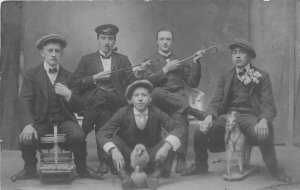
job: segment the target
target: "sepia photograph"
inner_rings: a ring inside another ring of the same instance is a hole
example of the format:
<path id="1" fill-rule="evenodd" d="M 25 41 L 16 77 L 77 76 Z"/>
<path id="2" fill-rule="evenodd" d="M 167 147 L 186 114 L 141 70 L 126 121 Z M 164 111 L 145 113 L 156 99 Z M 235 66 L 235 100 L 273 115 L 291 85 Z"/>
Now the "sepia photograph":
<path id="1" fill-rule="evenodd" d="M 157 0 L 29 1 L 1 1 L 0 105 L 0 190 L 80 190 L 84 189 L 129 190 L 139 189 L 166 190 L 300 190 L 300 0 Z"/>

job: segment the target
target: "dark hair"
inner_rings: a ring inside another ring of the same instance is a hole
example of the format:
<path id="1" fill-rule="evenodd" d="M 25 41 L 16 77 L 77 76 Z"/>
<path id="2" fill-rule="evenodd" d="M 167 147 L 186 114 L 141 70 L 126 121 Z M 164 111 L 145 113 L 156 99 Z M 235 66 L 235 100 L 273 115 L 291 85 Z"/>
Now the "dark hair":
<path id="1" fill-rule="evenodd" d="M 156 39 L 158 39 L 158 36 L 159 32 L 166 31 L 164 32 L 169 32 L 172 34 L 172 38 L 173 42 L 175 38 L 174 37 L 174 33 L 171 29 L 167 28 L 159 28 L 157 31 L 156 35 Z"/>

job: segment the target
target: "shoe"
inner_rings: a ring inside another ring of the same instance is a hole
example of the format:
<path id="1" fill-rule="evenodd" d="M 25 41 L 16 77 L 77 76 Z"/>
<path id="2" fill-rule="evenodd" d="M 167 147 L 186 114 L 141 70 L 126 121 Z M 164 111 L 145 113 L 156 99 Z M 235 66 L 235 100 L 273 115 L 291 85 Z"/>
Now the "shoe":
<path id="1" fill-rule="evenodd" d="M 24 169 L 19 172 L 16 174 L 12 176 L 11 177 L 11 181 L 13 182 L 17 182 L 15 181 L 20 180 L 33 179 L 37 177 L 37 172 L 36 168 L 32 168 L 34 169 Z"/>
<path id="2" fill-rule="evenodd" d="M 177 154 L 177 161 L 175 171 L 177 173 L 181 173 L 187 169 L 186 158 L 185 160 L 185 155 L 181 154 Z"/>
<path id="3" fill-rule="evenodd" d="M 282 182 L 285 183 L 291 182 L 292 178 L 286 174 L 284 170 L 280 169 L 278 169 L 272 172 L 271 173 L 272 177 L 277 180 Z"/>
<path id="4" fill-rule="evenodd" d="M 111 175 L 118 175 L 118 172 L 113 163 L 112 158 L 108 158 L 106 164 L 107 162 L 107 165 L 109 168 Z"/>
<path id="5" fill-rule="evenodd" d="M 113 166 L 114 167 L 110 167 L 110 171 L 111 175 L 118 175 L 118 173 L 117 169 Z"/>
<path id="6" fill-rule="evenodd" d="M 192 164 L 190 168 L 189 168 L 180 174 L 183 176 L 199 175 L 205 174 L 208 173 L 208 169 L 202 169 L 199 167 L 198 167 L 194 164 Z"/>
<path id="7" fill-rule="evenodd" d="M 83 167 L 85 168 L 78 169 L 76 170 L 79 177 L 84 178 L 88 178 L 100 180 L 104 179 L 103 176 L 103 174 L 95 171 L 88 167 Z"/>
<path id="8" fill-rule="evenodd" d="M 97 172 L 104 174 L 107 174 L 108 172 L 108 167 L 106 163 L 106 161 L 100 161 L 98 167 Z"/>
<path id="9" fill-rule="evenodd" d="M 188 108 L 187 106 L 186 113 L 190 115 L 191 115 L 197 119 L 197 120 L 202 121 L 205 119 L 205 115 L 204 112 L 197 109 L 193 108 L 189 106 Z"/>
<path id="10" fill-rule="evenodd" d="M 123 171 L 118 172 L 118 174 L 120 178 L 122 186 L 122 189 L 125 190 L 130 190 L 134 189 L 134 183 L 130 176 L 129 175 L 126 171 L 122 170 Z"/>
<path id="11" fill-rule="evenodd" d="M 148 188 L 152 190 L 156 190 L 159 185 L 159 178 L 161 177 L 162 173 L 160 169 L 155 169 L 154 173 L 149 176 L 146 181 Z"/>

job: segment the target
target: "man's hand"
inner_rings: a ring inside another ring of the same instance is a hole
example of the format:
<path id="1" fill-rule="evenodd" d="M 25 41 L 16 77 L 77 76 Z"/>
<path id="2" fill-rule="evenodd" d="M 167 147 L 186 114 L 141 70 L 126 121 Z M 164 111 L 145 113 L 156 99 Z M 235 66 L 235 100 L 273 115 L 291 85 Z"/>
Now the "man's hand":
<path id="1" fill-rule="evenodd" d="M 165 74 L 169 72 L 170 71 L 174 70 L 180 67 L 180 64 L 178 60 L 171 60 L 173 61 L 169 61 L 163 68 L 164 69 L 162 69 Z"/>
<path id="2" fill-rule="evenodd" d="M 64 97 L 68 103 L 70 100 L 72 95 L 72 91 L 66 86 L 58 82 L 58 83 L 55 84 L 55 93 L 59 95 Z"/>
<path id="3" fill-rule="evenodd" d="M 111 71 L 103 71 L 98 73 L 94 75 L 93 76 L 93 80 L 96 81 L 102 79 L 106 79 L 110 77 L 110 75 Z"/>
<path id="4" fill-rule="evenodd" d="M 136 78 L 141 79 L 139 78 L 143 78 L 145 70 L 151 65 L 150 60 L 149 60 L 142 62 L 140 65 L 140 66 L 135 67 L 133 70 L 136 77 Z"/>
<path id="5" fill-rule="evenodd" d="M 31 144 L 33 139 L 35 138 L 37 141 L 38 137 L 37 133 L 32 124 L 29 124 L 25 126 L 23 130 L 19 136 L 20 141 L 26 145 L 27 145 Z"/>
<path id="6" fill-rule="evenodd" d="M 157 153 L 156 152 L 155 161 L 156 161 L 160 163 L 164 162 L 164 161 L 168 155 L 169 150 L 172 148 L 171 144 L 169 142 L 165 142 L 163 146 L 159 149 Z"/>
<path id="7" fill-rule="evenodd" d="M 269 133 L 269 131 L 267 121 L 266 119 L 262 118 L 255 126 L 255 131 L 258 136 L 258 140 L 262 141 L 266 139 L 268 137 Z"/>
<path id="8" fill-rule="evenodd" d="M 125 164 L 125 163 L 124 159 L 121 153 L 118 149 L 119 148 L 114 148 L 111 150 L 112 156 L 112 158 L 114 162 L 115 166 L 116 167 L 118 171 L 120 171 L 124 168 Z"/>
<path id="9" fill-rule="evenodd" d="M 195 54 L 195 58 L 194 56 L 193 61 L 195 63 L 199 63 L 199 60 L 204 56 L 205 52 L 205 50 L 199 50 L 201 51 L 197 51 Z"/>
<path id="10" fill-rule="evenodd" d="M 207 117 L 200 123 L 199 130 L 205 134 L 211 126 L 212 124 L 212 117 L 211 115 L 207 115 L 209 116 L 205 116 Z"/>

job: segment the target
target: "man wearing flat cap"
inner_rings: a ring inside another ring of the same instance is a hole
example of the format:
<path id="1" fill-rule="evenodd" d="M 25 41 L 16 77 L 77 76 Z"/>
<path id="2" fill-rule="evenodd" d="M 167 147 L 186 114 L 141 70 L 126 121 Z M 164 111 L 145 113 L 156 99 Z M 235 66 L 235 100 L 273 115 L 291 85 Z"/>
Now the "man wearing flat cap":
<path id="1" fill-rule="evenodd" d="M 118 53 L 114 51 L 114 47 L 116 40 L 116 35 L 119 30 L 117 26 L 110 24 L 105 24 L 96 27 L 95 32 L 96 32 L 99 46 L 99 50 L 94 53 L 82 57 L 77 67 L 72 75 L 71 82 L 71 88 L 79 92 L 80 96 L 85 102 L 86 109 L 85 112 L 82 127 L 86 135 L 95 128 L 95 134 L 99 130 L 104 123 L 121 107 L 127 104 L 124 96 L 126 87 L 135 79 L 132 71 L 130 62 L 127 56 Z M 106 154 L 101 147 L 97 146 L 97 150 L 99 161 L 98 173 L 108 173 L 107 163 L 113 169 L 111 162 L 107 158 Z M 115 170 L 110 171 L 114 172 Z"/>
<path id="2" fill-rule="evenodd" d="M 178 123 L 161 110 L 150 104 L 151 100 L 151 93 L 153 86 L 148 80 L 138 80 L 129 85 L 126 91 L 126 97 L 129 103 L 130 104 L 119 109 L 104 125 L 97 133 L 97 141 L 107 153 L 111 155 L 119 173 L 122 183 L 123 189 L 133 189 L 133 182 L 129 175 L 132 170 L 130 163 L 134 162 L 130 158 L 131 152 L 137 144 L 143 144 L 149 154 L 149 162 L 145 168 L 145 172 L 149 174 L 147 181 L 148 189 L 157 189 L 160 176 L 161 177 L 169 177 L 174 157 L 174 153 L 180 146 L 184 128 Z M 164 140 L 161 135 L 162 128 L 166 129 L 170 133 Z"/>
<path id="3" fill-rule="evenodd" d="M 197 120 L 202 120 L 203 118 L 202 112 L 193 108 L 189 105 L 188 95 L 184 89 L 184 84 L 192 88 L 196 88 L 199 84 L 201 76 L 201 65 L 200 60 L 205 52 L 201 51 L 196 52 L 192 63 L 188 62 L 178 63 L 178 57 L 172 50 L 174 39 L 174 35 L 173 31 L 167 28 L 158 28 L 156 36 L 158 50 L 150 56 L 148 60 L 152 60 L 159 59 L 151 64 L 147 60 L 137 72 L 145 77 L 144 78 L 152 82 L 155 88 L 152 95 L 153 104 L 170 115 L 181 123 L 185 127 L 183 144 L 177 153 L 177 162 L 175 172 L 180 173 L 186 169 L 186 156 L 188 144 L 188 133 L 189 126 L 188 115 L 193 115 Z"/>
<path id="4" fill-rule="evenodd" d="M 22 157 L 25 163 L 24 169 L 17 174 L 11 177 L 12 181 L 23 179 L 28 179 L 36 177 L 37 168 L 36 165 L 38 161 L 36 157 L 36 151 L 38 147 L 40 137 L 44 136 L 48 133 L 53 133 L 53 126 L 58 125 L 58 133 L 66 134 L 66 138 L 67 144 L 73 153 L 77 172 L 80 177 L 101 179 L 103 176 L 97 176 L 96 173 L 88 169 L 86 163 L 86 154 L 85 137 L 84 133 L 78 124 L 76 119 L 73 113 L 81 109 L 82 105 L 80 100 L 66 85 L 72 74 L 61 66 L 62 60 L 63 50 L 67 44 L 67 42 L 64 37 L 54 34 L 43 36 L 43 37 L 36 42 L 36 46 L 44 60 L 43 63 L 36 67 L 26 73 L 17 106 L 19 114 L 20 124 L 23 128 L 20 136 L 20 144 L 22 153 Z"/>
<path id="5" fill-rule="evenodd" d="M 225 151 L 224 139 L 226 120 L 226 114 L 232 111 L 238 112 L 238 119 L 241 130 L 246 137 L 250 142 L 258 145 L 262 153 L 263 159 L 272 176 L 279 181 L 287 182 L 292 179 L 282 170 L 278 168 L 275 150 L 273 144 L 273 129 L 272 122 L 276 115 L 276 111 L 269 74 L 256 67 L 251 64 L 251 59 L 256 58 L 256 53 L 254 49 L 248 41 L 244 39 L 237 38 L 228 46 L 231 51 L 232 61 L 235 67 L 223 74 L 219 81 L 215 94 L 206 111 L 206 116 L 199 128 L 194 134 L 195 164 L 185 172 L 183 174 L 184 176 L 208 173 L 208 156 L 207 149 L 213 152 Z"/>

